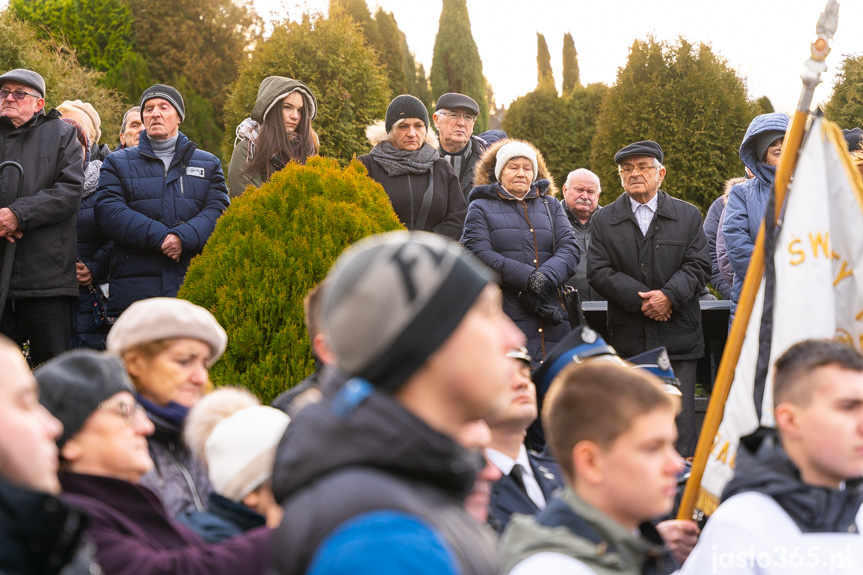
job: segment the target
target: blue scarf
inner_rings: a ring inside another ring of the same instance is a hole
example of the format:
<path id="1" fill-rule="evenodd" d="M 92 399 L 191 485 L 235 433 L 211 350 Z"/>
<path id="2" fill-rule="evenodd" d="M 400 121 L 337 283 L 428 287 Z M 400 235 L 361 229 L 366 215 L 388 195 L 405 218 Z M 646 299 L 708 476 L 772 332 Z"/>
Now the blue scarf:
<path id="1" fill-rule="evenodd" d="M 160 406 L 151 402 L 139 395 L 138 394 L 137 400 L 148 412 L 168 422 L 176 425 L 181 428 L 190 410 L 191 409 L 174 402 L 170 402 L 165 406 Z"/>

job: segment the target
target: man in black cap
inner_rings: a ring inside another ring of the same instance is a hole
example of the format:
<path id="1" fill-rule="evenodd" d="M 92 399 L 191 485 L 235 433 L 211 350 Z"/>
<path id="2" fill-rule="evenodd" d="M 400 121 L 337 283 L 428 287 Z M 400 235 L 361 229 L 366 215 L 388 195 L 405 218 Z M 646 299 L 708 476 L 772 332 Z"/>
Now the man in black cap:
<path id="1" fill-rule="evenodd" d="M 179 92 L 171 86 L 157 84 L 144 91 L 139 105 L 145 132 L 140 133 L 138 146 L 121 150 L 109 155 L 103 163 L 95 212 L 98 224 L 105 234 L 115 242 L 110 271 L 111 287 L 106 313 L 115 318 L 135 301 L 152 297 L 175 297 L 192 258 L 200 252 L 215 227 L 216 221 L 229 205 L 226 183 L 219 158 L 200 149 L 178 130 L 185 116 L 184 101 Z"/>
<path id="2" fill-rule="evenodd" d="M 439 135 L 440 155 L 450 163 L 458 176 L 461 187 L 466 199 L 474 184 L 474 167 L 480 156 L 487 146 L 486 142 L 472 134 L 479 109 L 477 102 L 469 96 L 456 93 L 446 93 L 437 98 L 433 120 Z"/>
<path id="3" fill-rule="evenodd" d="M 682 407 L 678 420 L 679 436 L 678 447 L 684 458 L 693 455 L 697 439 L 694 411 L 694 389 L 697 359 L 704 353 L 699 296 L 710 277 L 711 270 L 707 240 L 701 224 L 701 213 L 697 207 L 670 196 L 659 188 L 666 174 L 662 148 L 654 141 L 640 141 L 622 148 L 615 156 L 623 187 L 626 193 L 592 217 L 592 244 L 588 254 L 587 275 L 591 287 L 608 300 L 607 326 L 610 344 L 625 358 L 665 345 L 681 385 Z"/>
<path id="4" fill-rule="evenodd" d="M 66 350 L 69 344 L 73 305 L 79 295 L 76 274 L 76 218 L 84 182 L 82 146 L 78 143 L 75 129 L 60 120 L 60 114 L 55 110 L 44 112 L 45 82 L 38 73 L 25 69 L 14 69 L 0 76 L 0 161 L 17 161 L 23 168 L 22 183 L 16 170 L 7 167 L 0 176 L 0 238 L 17 244 L 5 308 L 1 310 L 0 332 L 22 346 L 28 341 L 31 366 L 35 366 Z M 4 248 L 4 255 L 12 251 Z M 22 191 L 18 197 L 19 182 Z"/>

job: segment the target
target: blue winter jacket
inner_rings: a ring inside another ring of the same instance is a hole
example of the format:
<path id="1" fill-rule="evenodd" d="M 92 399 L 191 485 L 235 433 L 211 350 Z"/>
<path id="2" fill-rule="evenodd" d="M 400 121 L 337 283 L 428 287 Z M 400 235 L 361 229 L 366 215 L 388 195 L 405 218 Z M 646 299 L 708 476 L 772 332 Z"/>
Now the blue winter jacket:
<path id="1" fill-rule="evenodd" d="M 740 147 L 739 155 L 745 166 L 756 176 L 733 187 L 726 205 L 722 228 L 729 260 L 735 275 L 731 292 L 734 310 L 739 299 L 740 293 L 758 232 L 764 217 L 768 201 L 773 189 L 775 168 L 759 161 L 754 143 L 755 136 L 768 130 L 787 130 L 789 123 L 788 115 L 780 113 L 772 113 L 758 116 L 751 122 Z"/>
<path id="2" fill-rule="evenodd" d="M 549 351 L 571 331 L 568 320 L 555 327 L 523 310 L 517 299 L 518 293 L 527 289 L 528 278 L 535 271 L 541 271 L 559 288 L 575 273 L 581 254 L 568 219 L 559 201 L 546 195 L 550 183 L 546 180 L 537 180 L 523 200 L 517 200 L 497 183 L 477 186 L 470 192 L 468 211 L 461 241 L 464 246 L 498 274 L 503 290 L 505 311 L 526 335 L 528 352 L 535 361 L 541 361 Z M 556 299 L 550 303 L 561 307 L 561 313 L 567 318 L 560 302 Z"/>
<path id="3" fill-rule="evenodd" d="M 98 225 L 115 244 L 110 266 L 110 293 L 107 308 L 108 315 L 116 316 L 137 300 L 160 296 L 176 296 L 192 257 L 200 253 L 214 229 L 217 220 L 229 205 L 228 193 L 220 162 L 216 156 L 201 150 L 183 134 L 179 133 L 174 156 L 167 172 L 162 161 L 154 153 L 145 132 L 141 133 L 139 146 L 121 150 L 109 155 L 103 163 L 95 209 Z M 176 234 L 182 242 L 182 252 L 179 263 L 162 254 L 161 246 L 168 233 Z"/>

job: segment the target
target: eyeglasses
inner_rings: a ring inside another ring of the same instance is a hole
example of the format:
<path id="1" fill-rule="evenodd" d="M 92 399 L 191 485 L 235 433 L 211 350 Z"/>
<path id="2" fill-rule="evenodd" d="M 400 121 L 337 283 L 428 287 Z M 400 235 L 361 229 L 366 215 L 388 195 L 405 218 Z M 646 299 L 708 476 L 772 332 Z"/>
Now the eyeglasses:
<path id="1" fill-rule="evenodd" d="M 125 422 L 130 427 L 134 425 L 136 416 L 142 416 L 146 417 L 145 409 L 140 404 L 136 403 L 132 404 L 121 401 L 113 401 L 107 400 L 100 403 L 96 409 L 110 411 L 120 416 Z"/>
<path id="2" fill-rule="evenodd" d="M 0 100 L 6 100 L 10 94 L 11 94 L 16 101 L 21 101 L 27 96 L 38 98 L 42 98 L 40 95 L 28 93 L 24 91 L 20 90 L 11 91 L 6 89 L 0 89 Z"/>
<path id="3" fill-rule="evenodd" d="M 438 113 L 445 116 L 449 117 L 456 121 L 463 120 L 467 123 L 471 123 L 475 121 L 477 116 L 475 115 L 463 113 L 444 111 L 439 111 Z"/>
<path id="4" fill-rule="evenodd" d="M 655 164 L 648 164 L 644 163 L 633 166 L 634 165 L 629 165 L 623 166 L 619 168 L 620 173 L 626 175 L 630 175 L 636 170 L 640 173 L 644 173 L 650 170 L 658 168 Z"/>

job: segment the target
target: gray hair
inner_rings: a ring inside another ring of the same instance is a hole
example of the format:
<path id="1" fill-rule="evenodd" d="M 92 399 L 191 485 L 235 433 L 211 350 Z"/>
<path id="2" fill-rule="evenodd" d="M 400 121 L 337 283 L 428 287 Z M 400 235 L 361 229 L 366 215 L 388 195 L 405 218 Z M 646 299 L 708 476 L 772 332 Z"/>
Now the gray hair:
<path id="1" fill-rule="evenodd" d="M 136 112 L 140 115 L 140 106 L 134 106 L 127 110 L 124 114 L 122 120 L 120 129 L 120 133 L 124 133 L 127 126 L 127 122 L 128 118 L 131 113 Z"/>
<path id="2" fill-rule="evenodd" d="M 597 174 L 585 168 L 579 168 L 570 172 L 567 177 L 564 185 L 568 187 L 571 180 L 575 177 L 579 175 L 588 175 L 596 180 L 597 188 L 597 194 L 601 194 L 601 184 L 600 179 Z"/>

